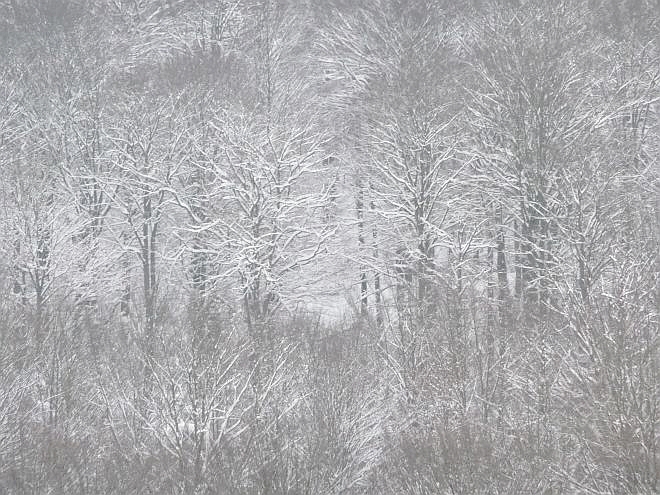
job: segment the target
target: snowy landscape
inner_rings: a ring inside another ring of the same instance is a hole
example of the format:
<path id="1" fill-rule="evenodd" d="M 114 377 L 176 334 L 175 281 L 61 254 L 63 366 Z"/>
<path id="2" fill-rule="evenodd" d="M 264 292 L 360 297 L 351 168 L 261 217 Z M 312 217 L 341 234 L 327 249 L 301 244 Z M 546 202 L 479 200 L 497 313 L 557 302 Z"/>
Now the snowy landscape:
<path id="1" fill-rule="evenodd" d="M 455 495 L 652 495 L 660 492 L 660 3 L 649 0 L 0 0 L 0 494 Z"/>

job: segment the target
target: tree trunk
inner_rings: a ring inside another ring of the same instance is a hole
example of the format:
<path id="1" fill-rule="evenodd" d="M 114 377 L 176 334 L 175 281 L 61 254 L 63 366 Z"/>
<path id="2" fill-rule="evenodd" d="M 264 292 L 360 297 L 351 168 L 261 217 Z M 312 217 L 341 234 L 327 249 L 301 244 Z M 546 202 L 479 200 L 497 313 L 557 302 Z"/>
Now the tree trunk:
<path id="1" fill-rule="evenodd" d="M 360 255 L 364 255 L 366 246 L 364 231 L 364 217 L 365 213 L 364 200 L 364 191 L 363 191 L 360 179 L 358 177 L 357 186 L 356 207 L 358 234 L 358 246 Z M 367 316 L 368 308 L 368 280 L 366 270 L 363 264 L 360 267 L 360 314 L 363 318 Z"/>

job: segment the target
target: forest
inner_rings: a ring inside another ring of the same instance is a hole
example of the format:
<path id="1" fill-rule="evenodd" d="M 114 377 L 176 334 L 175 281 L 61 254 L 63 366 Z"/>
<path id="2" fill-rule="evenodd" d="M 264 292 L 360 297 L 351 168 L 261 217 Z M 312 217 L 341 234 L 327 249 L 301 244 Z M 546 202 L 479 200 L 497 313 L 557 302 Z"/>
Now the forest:
<path id="1" fill-rule="evenodd" d="M 660 492 L 660 2 L 653 0 L 0 0 L 0 494 L 389 495 L 652 495 Z"/>

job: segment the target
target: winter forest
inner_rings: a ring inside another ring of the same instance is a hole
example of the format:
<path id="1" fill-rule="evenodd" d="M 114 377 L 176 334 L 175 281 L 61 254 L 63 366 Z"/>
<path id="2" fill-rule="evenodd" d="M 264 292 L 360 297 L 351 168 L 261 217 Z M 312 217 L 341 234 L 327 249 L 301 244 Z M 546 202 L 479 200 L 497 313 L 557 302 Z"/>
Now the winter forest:
<path id="1" fill-rule="evenodd" d="M 649 0 L 0 0 L 0 494 L 455 495 L 651 495 L 660 488 L 660 3 Z"/>

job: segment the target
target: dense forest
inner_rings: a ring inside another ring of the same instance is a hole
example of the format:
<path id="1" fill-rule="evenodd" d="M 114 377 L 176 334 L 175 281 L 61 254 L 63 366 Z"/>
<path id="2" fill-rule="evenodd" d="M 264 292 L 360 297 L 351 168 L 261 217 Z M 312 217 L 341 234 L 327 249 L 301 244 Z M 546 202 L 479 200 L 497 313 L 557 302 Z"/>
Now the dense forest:
<path id="1" fill-rule="evenodd" d="M 0 494 L 469 495 L 656 494 L 660 483 L 660 3 L 649 0 L 0 0 Z"/>

